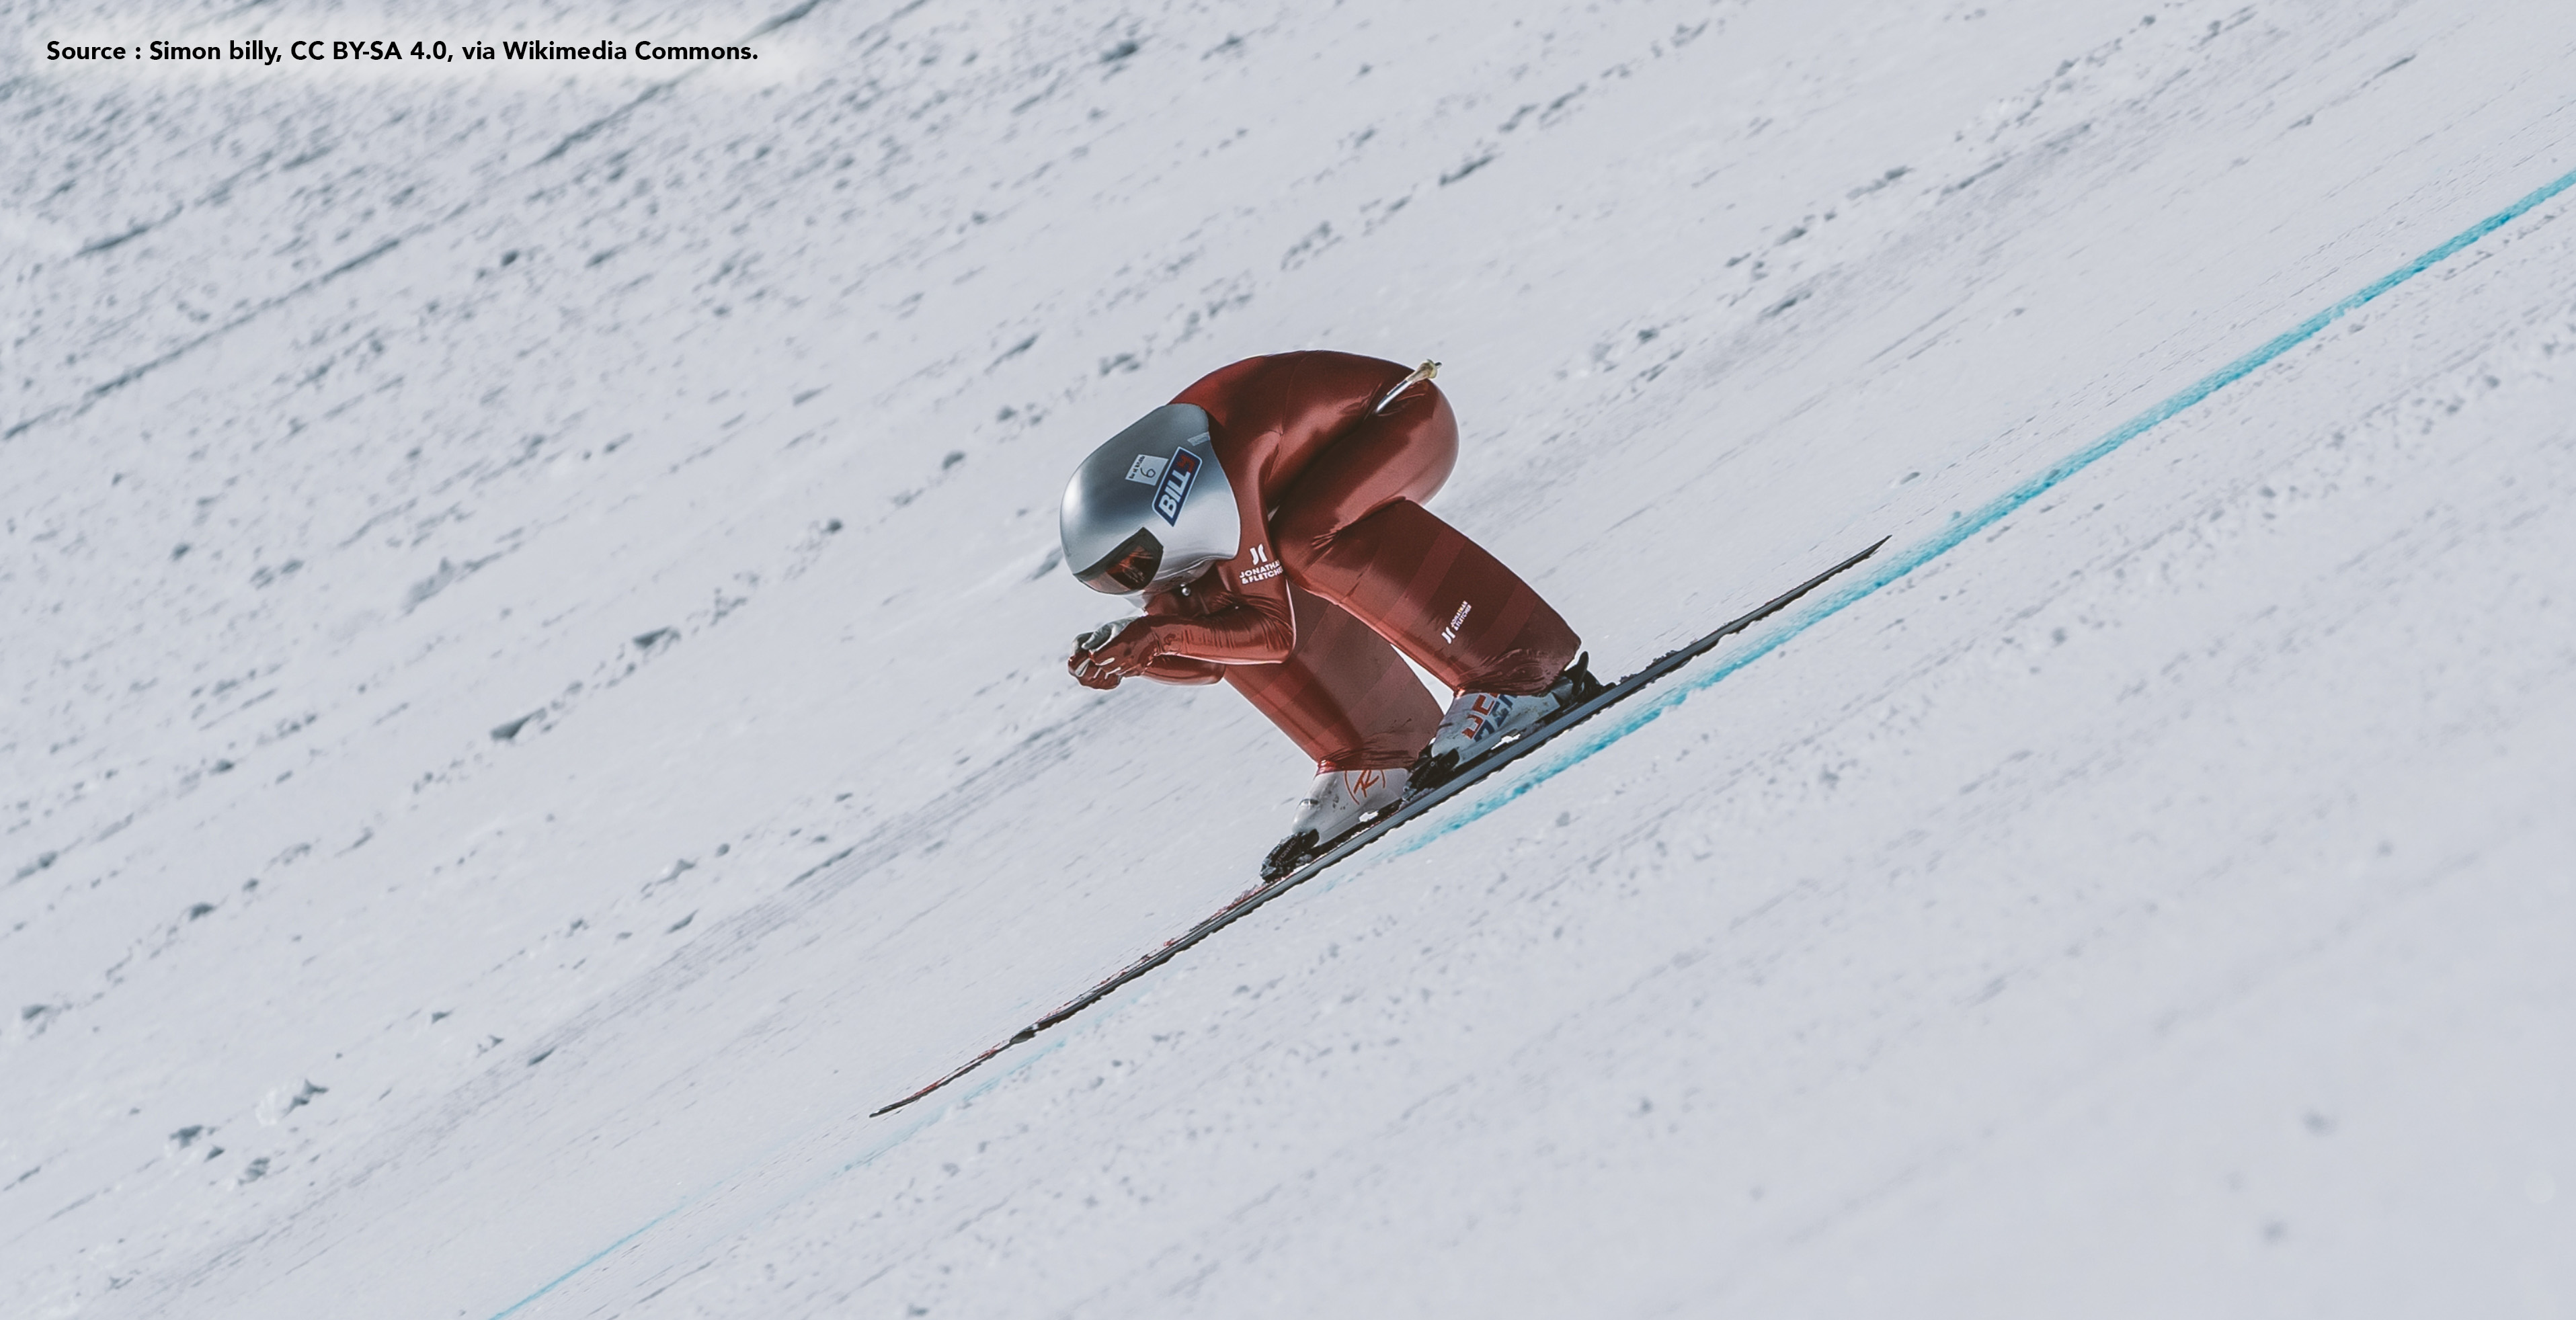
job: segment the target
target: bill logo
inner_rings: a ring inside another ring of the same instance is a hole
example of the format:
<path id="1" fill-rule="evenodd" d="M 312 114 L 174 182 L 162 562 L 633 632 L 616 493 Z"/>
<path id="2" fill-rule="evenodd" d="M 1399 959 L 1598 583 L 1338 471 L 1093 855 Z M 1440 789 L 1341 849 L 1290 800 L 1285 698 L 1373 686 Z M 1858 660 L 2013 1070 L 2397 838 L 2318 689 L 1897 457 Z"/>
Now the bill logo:
<path id="1" fill-rule="evenodd" d="M 1137 455 L 1124 477 L 1127 481 L 1150 485 L 1157 485 L 1163 477 L 1167 460 L 1152 455 Z"/>
<path id="2" fill-rule="evenodd" d="M 1161 477 L 1160 486 L 1154 501 L 1154 509 L 1170 525 L 1177 525 L 1177 518 L 1204 461 L 1185 447 L 1175 450 Z"/>
<path id="3" fill-rule="evenodd" d="M 1446 628 L 1442 632 L 1443 641 L 1454 645 L 1460 630 L 1472 611 L 1472 602 L 1462 601 Z"/>

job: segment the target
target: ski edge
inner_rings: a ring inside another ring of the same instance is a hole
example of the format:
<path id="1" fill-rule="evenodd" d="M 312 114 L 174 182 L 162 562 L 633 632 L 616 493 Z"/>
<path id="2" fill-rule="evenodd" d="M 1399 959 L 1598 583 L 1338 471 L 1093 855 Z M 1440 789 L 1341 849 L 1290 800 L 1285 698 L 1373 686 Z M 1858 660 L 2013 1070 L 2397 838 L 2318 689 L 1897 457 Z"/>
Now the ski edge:
<path id="1" fill-rule="evenodd" d="M 1335 845 L 1290 874 L 1251 891 L 1102 982 L 922 1088 L 868 1114 L 872 1118 L 894 1112 L 931 1095 L 1009 1049 L 1073 1017 L 1273 899 L 1341 861 L 1571 729 L 1665 677 L 1730 637 L 1782 610 L 1826 582 L 1871 557 L 1892 538 L 1884 538 L 1692 642 L 1668 652 L 1541 728 L 1464 766 L 1453 778 L 1337 841 Z"/>

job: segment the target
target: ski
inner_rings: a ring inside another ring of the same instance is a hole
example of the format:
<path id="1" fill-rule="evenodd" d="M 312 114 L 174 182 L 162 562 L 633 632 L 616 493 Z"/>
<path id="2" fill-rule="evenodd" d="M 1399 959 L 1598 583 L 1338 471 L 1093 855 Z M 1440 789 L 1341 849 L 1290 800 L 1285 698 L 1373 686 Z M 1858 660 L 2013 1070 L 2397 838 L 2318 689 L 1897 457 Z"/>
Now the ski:
<path id="1" fill-rule="evenodd" d="M 1561 734 L 1675 672 L 1725 639 L 1776 613 L 1825 582 L 1869 558 L 1887 542 L 1885 537 L 1749 612 L 1664 655 L 1579 704 L 1460 767 L 1454 776 L 1431 788 L 1406 797 L 1399 805 L 1338 838 L 1333 845 L 1290 873 L 1244 893 L 1222 909 L 1045 1016 L 916 1091 L 869 1114 L 873 1118 L 901 1109 L 938 1091 L 1007 1050 L 1077 1015 L 1238 919 L 1357 852 Z"/>

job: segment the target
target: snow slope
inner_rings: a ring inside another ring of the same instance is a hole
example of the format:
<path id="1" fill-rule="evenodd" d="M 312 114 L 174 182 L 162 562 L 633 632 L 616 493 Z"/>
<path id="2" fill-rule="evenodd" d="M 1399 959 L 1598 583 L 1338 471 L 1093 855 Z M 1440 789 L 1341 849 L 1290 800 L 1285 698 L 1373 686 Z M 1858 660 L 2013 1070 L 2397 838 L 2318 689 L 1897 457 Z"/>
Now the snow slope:
<path id="1" fill-rule="evenodd" d="M 1955 3 L 1036 7 L 825 0 L 791 9 L 449 10 L 376 22 L 321 11 L 20 9 L 0 88 L 0 241 L 9 262 L 0 411 L 0 686 L 0 1313 L 15 1315 L 2563 1315 L 2576 1306 L 2576 623 L 2576 218 L 2576 12 L 2556 3 Z M 1778 622 L 1676 679 L 1671 700 L 1551 751 L 912 1111 L 864 1118 L 1239 893 L 1307 777 L 1292 748 L 1224 689 L 1080 691 L 1060 674 L 1065 640 L 1103 612 L 1054 562 L 1054 497 L 1078 454 L 1213 365 L 1302 345 L 1442 359 L 1468 447 L 1439 508 L 1555 596 L 1612 673 L 1886 534 L 1895 575 Z M 289 39 L 331 26 L 406 39 L 695 32 L 758 44 L 757 68 L 112 70 L 46 64 L 48 38 Z"/>

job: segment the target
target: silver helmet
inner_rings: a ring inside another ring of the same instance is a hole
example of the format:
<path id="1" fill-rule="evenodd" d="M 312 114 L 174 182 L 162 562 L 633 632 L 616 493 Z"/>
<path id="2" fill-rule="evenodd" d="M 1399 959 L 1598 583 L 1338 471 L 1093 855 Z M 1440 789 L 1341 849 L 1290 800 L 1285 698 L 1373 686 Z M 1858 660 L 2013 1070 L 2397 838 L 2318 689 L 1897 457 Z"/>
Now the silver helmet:
<path id="1" fill-rule="evenodd" d="M 1194 577 L 1212 563 L 1235 557 L 1241 550 L 1240 517 L 1227 475 L 1215 456 L 1208 413 L 1195 405 L 1177 404 L 1156 408 L 1084 459 L 1066 489 L 1060 516 L 1065 563 L 1086 586 L 1113 595 L 1165 589 Z"/>

